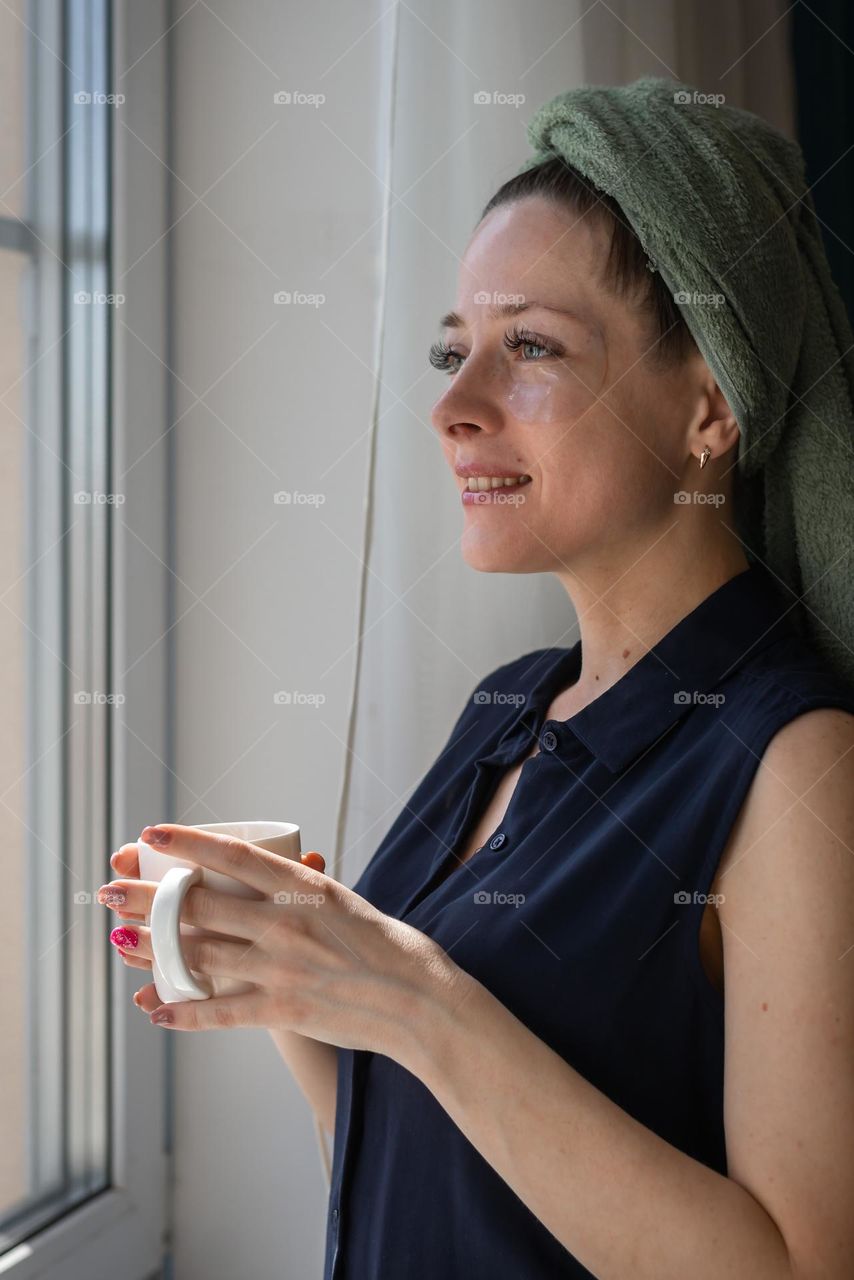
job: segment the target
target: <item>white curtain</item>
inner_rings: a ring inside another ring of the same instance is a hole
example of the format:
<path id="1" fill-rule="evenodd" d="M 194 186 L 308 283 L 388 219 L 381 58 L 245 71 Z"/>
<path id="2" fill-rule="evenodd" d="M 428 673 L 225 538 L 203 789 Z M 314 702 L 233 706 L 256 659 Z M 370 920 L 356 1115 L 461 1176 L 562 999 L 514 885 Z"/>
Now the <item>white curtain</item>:
<path id="1" fill-rule="evenodd" d="M 454 483 L 429 420 L 430 407 L 443 388 L 442 375 L 428 368 L 426 356 L 439 317 L 453 302 L 459 260 L 483 206 L 497 187 L 514 173 L 528 153 L 525 125 L 539 104 L 581 83 L 622 83 L 643 74 L 671 74 L 764 115 L 791 133 L 793 94 L 787 47 L 789 34 L 785 0 L 600 0 L 541 0 L 523 10 L 514 0 L 469 0 L 464 6 L 444 0 L 409 0 L 388 13 L 385 135 L 375 149 L 384 156 L 388 196 L 381 357 L 370 476 L 366 478 L 366 564 L 346 779 L 342 788 L 336 875 L 352 885 L 443 742 L 475 681 L 498 664 L 543 644 L 572 644 L 577 634 L 565 594 L 550 576 L 480 574 L 466 567 L 457 548 L 462 516 Z M 495 95 L 525 95 L 521 106 L 494 101 Z M 489 94 L 493 102 L 476 103 L 476 93 Z"/>

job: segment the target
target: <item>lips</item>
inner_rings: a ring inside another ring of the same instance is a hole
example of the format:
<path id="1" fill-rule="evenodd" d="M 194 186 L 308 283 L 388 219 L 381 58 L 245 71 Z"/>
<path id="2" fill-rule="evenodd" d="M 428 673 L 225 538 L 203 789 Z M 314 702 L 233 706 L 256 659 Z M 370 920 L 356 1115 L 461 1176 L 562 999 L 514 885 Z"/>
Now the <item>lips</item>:
<path id="1" fill-rule="evenodd" d="M 519 491 L 531 483 L 532 478 L 529 474 L 487 463 L 486 462 L 458 462 L 454 469 L 456 474 L 466 482 L 461 494 L 461 502 L 466 505 L 481 503 L 513 506 L 525 500 Z"/>
<path id="2" fill-rule="evenodd" d="M 456 474 L 462 478 L 478 477 L 518 479 L 523 473 L 519 472 L 518 468 L 507 468 L 496 465 L 489 464 L 485 462 L 479 462 L 457 463 L 454 469 Z"/>
<path id="3" fill-rule="evenodd" d="M 531 482 L 531 477 L 527 475 L 516 477 L 499 477 L 479 475 L 468 477 L 460 498 L 464 505 L 485 504 L 512 507 L 524 502 L 525 498 L 523 492 Z"/>
<path id="4" fill-rule="evenodd" d="M 466 490 L 473 492 L 483 492 L 521 486 L 531 482 L 531 476 L 523 475 L 515 477 L 501 477 L 480 474 L 467 477 Z"/>

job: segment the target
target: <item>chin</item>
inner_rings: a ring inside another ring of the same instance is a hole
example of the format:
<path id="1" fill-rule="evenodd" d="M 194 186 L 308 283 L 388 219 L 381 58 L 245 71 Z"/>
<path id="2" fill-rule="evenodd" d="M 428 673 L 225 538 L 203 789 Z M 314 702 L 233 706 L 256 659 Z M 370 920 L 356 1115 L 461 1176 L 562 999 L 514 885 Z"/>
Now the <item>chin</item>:
<path id="1" fill-rule="evenodd" d="M 542 572 L 551 566 L 542 563 L 544 548 L 527 544 L 523 546 L 512 538 L 493 534 L 480 530 L 466 531 L 461 539 L 460 548 L 464 562 L 474 570 L 487 573 L 527 573 Z"/>

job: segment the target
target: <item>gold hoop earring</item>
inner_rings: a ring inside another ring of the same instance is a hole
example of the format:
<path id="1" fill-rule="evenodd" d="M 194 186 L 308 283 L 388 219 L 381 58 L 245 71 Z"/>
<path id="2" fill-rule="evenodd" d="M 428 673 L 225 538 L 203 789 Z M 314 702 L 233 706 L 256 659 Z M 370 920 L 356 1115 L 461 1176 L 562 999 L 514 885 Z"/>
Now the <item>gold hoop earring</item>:
<path id="1" fill-rule="evenodd" d="M 699 458 L 699 463 L 700 469 L 703 469 L 711 455 L 711 450 L 707 445 L 703 449 Z"/>

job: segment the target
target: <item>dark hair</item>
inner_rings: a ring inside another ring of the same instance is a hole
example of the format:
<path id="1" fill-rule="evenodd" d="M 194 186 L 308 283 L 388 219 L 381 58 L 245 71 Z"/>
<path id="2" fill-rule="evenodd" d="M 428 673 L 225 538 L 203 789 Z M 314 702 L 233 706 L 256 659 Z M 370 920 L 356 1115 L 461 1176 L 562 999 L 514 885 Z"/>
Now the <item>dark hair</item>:
<path id="1" fill-rule="evenodd" d="M 680 309 L 658 272 L 648 269 L 645 250 L 618 202 L 600 189 L 560 157 L 554 157 L 510 178 L 496 191 L 483 210 L 480 221 L 494 208 L 531 196 L 544 197 L 582 217 L 589 214 L 611 231 L 608 255 L 601 274 L 602 281 L 615 295 L 638 303 L 641 314 L 648 319 L 649 357 L 658 367 L 666 368 L 678 363 L 697 347 Z"/>

